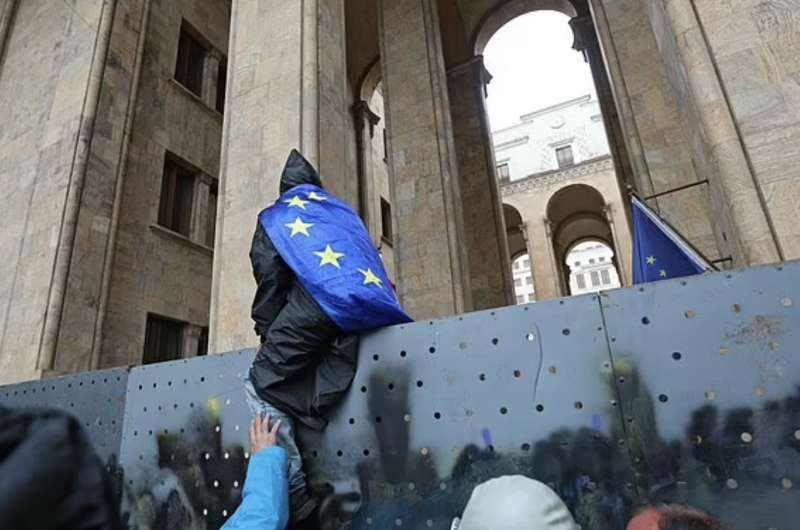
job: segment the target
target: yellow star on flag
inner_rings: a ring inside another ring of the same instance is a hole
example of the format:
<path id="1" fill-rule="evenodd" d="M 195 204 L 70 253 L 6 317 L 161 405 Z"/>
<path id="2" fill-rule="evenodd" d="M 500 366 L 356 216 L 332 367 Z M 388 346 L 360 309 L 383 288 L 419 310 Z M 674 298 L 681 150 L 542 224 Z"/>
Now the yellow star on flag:
<path id="1" fill-rule="evenodd" d="M 325 201 L 328 199 L 327 198 L 323 196 L 316 193 L 316 192 L 313 191 L 308 194 L 308 198 L 312 200 L 321 201 L 319 202 Z"/>
<path id="2" fill-rule="evenodd" d="M 302 234 L 306 236 L 310 236 L 308 229 L 315 225 L 303 222 L 300 217 L 297 217 L 295 221 L 292 223 L 285 224 L 285 226 L 291 229 L 291 233 L 290 237 L 293 237 L 298 234 Z"/>
<path id="3" fill-rule="evenodd" d="M 370 268 L 365 270 L 359 269 L 357 270 L 364 275 L 363 285 L 373 284 L 380 288 L 382 285 L 382 280 L 373 273 Z"/>
<path id="4" fill-rule="evenodd" d="M 661 269 L 659 273 L 660 277 L 667 277 L 667 272 L 663 269 Z"/>
<path id="5" fill-rule="evenodd" d="M 298 207 L 304 210 L 306 209 L 305 207 L 308 202 L 303 200 L 298 196 L 294 196 L 288 201 L 284 201 L 290 208 L 293 207 Z"/>
<path id="6" fill-rule="evenodd" d="M 345 256 L 345 254 L 336 252 L 332 249 L 330 245 L 326 245 L 325 251 L 319 252 L 315 251 L 314 254 L 321 258 L 320 267 L 321 267 L 327 264 L 333 265 L 337 268 L 341 268 L 338 260 Z"/>
<path id="7" fill-rule="evenodd" d="M 646 262 L 650 265 L 654 265 L 656 262 L 656 260 L 654 256 L 650 256 L 646 258 Z"/>

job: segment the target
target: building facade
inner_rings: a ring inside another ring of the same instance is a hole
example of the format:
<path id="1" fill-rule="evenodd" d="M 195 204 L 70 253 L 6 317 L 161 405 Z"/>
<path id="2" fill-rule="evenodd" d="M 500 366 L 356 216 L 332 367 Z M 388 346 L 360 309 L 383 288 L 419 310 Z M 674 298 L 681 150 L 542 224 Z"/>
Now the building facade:
<path id="1" fill-rule="evenodd" d="M 229 0 L 0 0 L 0 177 L 5 193 L 0 199 L 0 382 L 203 353 L 256 345 L 249 314 L 253 285 L 247 254 L 258 211 L 277 197 L 279 172 L 290 149 L 298 148 L 321 170 L 327 188 L 358 208 L 385 256 L 389 253 L 400 299 L 412 316 L 422 319 L 514 303 L 510 241 L 527 239 L 530 250 L 538 297 L 558 296 L 564 290 L 566 270 L 558 257 L 576 225 L 566 206 L 583 203 L 585 225 L 605 220 L 607 240 L 623 227 L 624 199 L 617 209 L 592 171 L 614 171 L 623 187 L 631 186 L 711 259 L 735 267 L 800 258 L 800 225 L 795 220 L 800 187 L 798 156 L 800 113 L 796 89 L 798 20 L 794 1 L 741 0 L 733 10 L 726 0 L 459 0 L 306 0 L 302 2 Z M 507 214 L 527 210 L 526 204 L 503 205 L 485 110 L 486 76 L 480 53 L 495 31 L 517 15 L 552 8 L 570 16 L 576 45 L 591 67 L 612 157 L 509 182 L 532 202 L 538 186 L 554 186 L 561 178 L 577 179 L 548 200 L 546 222 L 509 224 Z M 370 108 L 370 97 L 380 85 L 384 110 Z M 628 255 L 616 244 L 618 258 Z"/>
<path id="2" fill-rule="evenodd" d="M 623 279 L 630 279 L 632 243 L 626 203 L 612 159 L 598 100 L 589 94 L 523 115 L 517 124 L 495 131 L 493 135 L 496 169 L 506 214 L 506 222 L 512 259 L 516 303 L 526 303 L 536 299 L 532 292 L 536 289 L 540 298 L 580 294 L 621 286 Z"/>

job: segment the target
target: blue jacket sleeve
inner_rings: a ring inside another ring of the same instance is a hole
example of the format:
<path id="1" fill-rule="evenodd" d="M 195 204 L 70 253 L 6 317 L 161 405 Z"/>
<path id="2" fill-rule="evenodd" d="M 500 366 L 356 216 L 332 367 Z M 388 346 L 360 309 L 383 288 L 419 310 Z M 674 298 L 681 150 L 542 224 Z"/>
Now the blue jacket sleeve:
<path id="1" fill-rule="evenodd" d="M 288 466 L 287 453 L 283 448 L 277 446 L 259 451 L 250 460 L 244 485 L 242 502 L 236 511 L 220 530 L 285 530 L 289 516 L 288 482 L 287 475 Z"/>

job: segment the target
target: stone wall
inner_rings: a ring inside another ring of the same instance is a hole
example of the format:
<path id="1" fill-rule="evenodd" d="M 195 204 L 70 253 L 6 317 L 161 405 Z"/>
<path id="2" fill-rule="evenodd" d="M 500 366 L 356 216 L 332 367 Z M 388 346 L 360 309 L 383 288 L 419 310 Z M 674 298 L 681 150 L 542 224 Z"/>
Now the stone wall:
<path id="1" fill-rule="evenodd" d="M 800 96 L 800 0 L 706 0 L 695 4 L 700 23 L 741 138 L 742 143 L 763 198 L 766 213 L 772 223 L 784 259 L 800 259 L 800 226 L 797 222 L 800 197 Z"/>
<path id="2" fill-rule="evenodd" d="M 44 0 L 25 0 L 17 3 L 15 16 L 7 27 L 7 37 L 0 67 L 0 183 L 4 191 L 0 200 L 0 254 L 3 258 L 0 268 L 0 382 L 39 377 L 38 361 L 42 348 L 44 331 L 63 219 L 70 187 L 80 176 L 75 164 L 80 128 L 90 126 L 84 118 L 85 102 L 104 2 L 67 3 Z M 4 11 L 9 4 L 6 0 L 0 11 Z"/>
<path id="3" fill-rule="evenodd" d="M 141 77 L 120 204 L 120 221 L 113 263 L 107 315 L 103 329 L 103 366 L 141 363 L 147 313 L 153 313 L 201 327 L 208 326 L 213 251 L 209 243 L 196 233 L 187 237 L 170 231 L 158 225 L 158 212 L 165 155 L 168 150 L 196 168 L 210 181 L 217 178 L 219 169 L 222 117 L 209 103 L 191 93 L 173 79 L 181 19 L 186 19 L 222 56 L 227 53 L 228 38 L 229 4 L 223 0 L 152 0 L 147 21 Z M 118 127 L 124 121 L 113 115 L 108 121 Z M 200 195 L 195 200 L 195 208 L 205 208 Z M 103 145 L 98 145 L 98 158 L 104 154 Z"/>

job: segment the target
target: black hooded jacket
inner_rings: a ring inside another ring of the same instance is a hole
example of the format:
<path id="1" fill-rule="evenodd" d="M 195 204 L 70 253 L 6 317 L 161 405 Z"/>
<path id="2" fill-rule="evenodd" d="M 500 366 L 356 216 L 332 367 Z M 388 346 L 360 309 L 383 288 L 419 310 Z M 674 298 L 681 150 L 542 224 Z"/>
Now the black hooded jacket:
<path id="1" fill-rule="evenodd" d="M 7 530 L 121 530 L 118 493 L 114 489 L 110 478 L 77 420 L 62 412 L 50 410 L 20 411 L 0 407 L 0 528 Z"/>
<path id="2" fill-rule="evenodd" d="M 326 423 L 324 416 L 348 388 L 355 374 L 358 345 L 358 336 L 343 334 L 296 279 L 293 272 L 280 256 L 266 232 L 257 222 L 250 253 L 250 257 L 257 286 L 251 313 L 261 345 L 250 371 L 250 380 L 260 397 L 313 429 L 322 429 Z M 280 184 L 281 195 L 297 185 L 310 184 L 322 187 L 319 175 L 312 165 L 296 150 L 292 150 L 282 173 Z"/>

